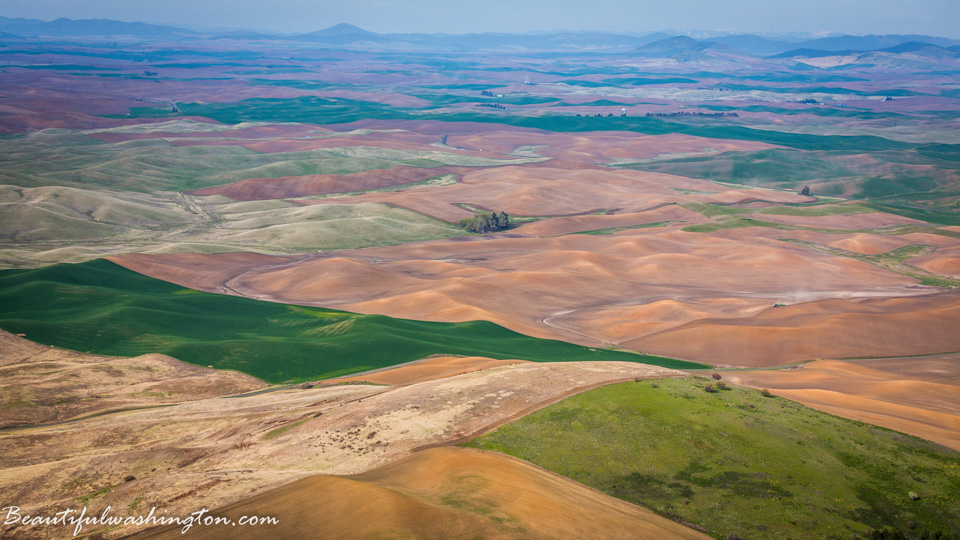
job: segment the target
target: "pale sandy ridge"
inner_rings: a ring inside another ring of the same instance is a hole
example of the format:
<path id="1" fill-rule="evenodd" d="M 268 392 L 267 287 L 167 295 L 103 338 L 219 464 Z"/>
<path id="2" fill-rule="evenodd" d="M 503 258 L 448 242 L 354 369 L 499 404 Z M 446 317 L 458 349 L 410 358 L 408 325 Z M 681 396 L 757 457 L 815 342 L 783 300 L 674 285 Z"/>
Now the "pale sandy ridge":
<path id="1" fill-rule="evenodd" d="M 0 427 L 5 427 L 61 421 L 98 412 L 154 406 L 203 399 L 253 390 L 267 386 L 264 382 L 251 376 L 233 371 L 216 370 L 189 364 L 161 354 L 149 354 L 132 358 L 91 355 L 40 345 L 0 330 Z"/>
<path id="2" fill-rule="evenodd" d="M 454 376 L 490 368 L 528 362 L 521 360 L 499 360 L 482 357 L 469 357 L 437 356 L 403 365 L 363 374 L 326 380 L 325 383 L 337 383 L 361 381 L 377 384 L 395 385 L 410 384 Z"/>
<path id="3" fill-rule="evenodd" d="M 89 495 L 89 511 L 98 511 L 110 504 L 118 512 L 132 512 L 131 504 L 168 509 L 171 515 L 188 514 L 199 506 L 220 507 L 299 478 L 320 473 L 355 474 L 394 462 L 421 448 L 461 441 L 571 395 L 594 387 L 635 378 L 684 376 L 682 372 L 642 364 L 613 362 L 525 363 L 498 367 L 406 386 L 345 385 L 291 389 L 244 397 L 201 400 L 160 408 L 93 417 L 65 424 L 0 432 L 0 490 L 28 512 L 51 514 L 77 504 L 76 498 Z M 3 533 L 31 539 L 44 533 L 44 528 L 3 529 Z"/>

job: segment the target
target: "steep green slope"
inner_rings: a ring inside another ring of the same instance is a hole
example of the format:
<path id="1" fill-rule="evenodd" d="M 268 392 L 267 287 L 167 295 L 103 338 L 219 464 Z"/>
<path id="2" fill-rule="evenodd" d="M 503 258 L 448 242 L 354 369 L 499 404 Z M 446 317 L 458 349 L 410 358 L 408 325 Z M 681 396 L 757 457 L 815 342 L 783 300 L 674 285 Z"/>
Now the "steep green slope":
<path id="1" fill-rule="evenodd" d="M 758 391 L 739 387 L 708 394 L 703 378 L 623 383 L 586 392 L 534 413 L 475 440 L 469 446 L 510 454 L 598 489 L 606 493 L 703 527 L 717 539 L 732 534 L 751 539 L 859 538 L 871 529 L 898 528 L 916 539 L 925 531 L 960 534 L 960 453 L 911 436 L 822 413 L 782 398 L 764 397 Z M 916 493 L 920 500 L 911 500 L 910 492 Z"/>

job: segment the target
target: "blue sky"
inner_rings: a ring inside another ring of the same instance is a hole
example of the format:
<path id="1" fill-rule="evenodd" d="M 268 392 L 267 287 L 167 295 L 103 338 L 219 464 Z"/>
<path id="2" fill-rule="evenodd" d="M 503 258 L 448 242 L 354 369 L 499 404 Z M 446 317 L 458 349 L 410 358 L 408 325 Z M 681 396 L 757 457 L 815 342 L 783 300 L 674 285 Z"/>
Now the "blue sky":
<path id="1" fill-rule="evenodd" d="M 788 32 L 897 33 L 914 33 L 960 38 L 960 0 L 672 0 L 668 1 L 604 0 L 364 0 L 342 1 L 317 0 L 101 0 L 0 0 L 0 16 L 48 19 L 60 18 L 105 18 L 167 24 L 230 28 L 242 27 L 285 32 L 307 32 L 345 22 L 378 32 L 414 32 L 443 33 L 544 31 L 559 29 L 625 32 L 645 32 L 666 29 L 727 30 L 754 33 Z"/>

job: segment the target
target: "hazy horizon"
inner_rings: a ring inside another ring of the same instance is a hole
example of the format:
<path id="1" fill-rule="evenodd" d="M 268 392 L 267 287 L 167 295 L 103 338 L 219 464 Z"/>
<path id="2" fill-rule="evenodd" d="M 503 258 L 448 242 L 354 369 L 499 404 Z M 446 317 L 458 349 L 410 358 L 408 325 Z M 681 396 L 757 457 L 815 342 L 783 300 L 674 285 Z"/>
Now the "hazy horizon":
<path id="1" fill-rule="evenodd" d="M 909 5 L 891 0 L 848 0 L 841 2 L 814 0 L 806 2 L 743 0 L 721 4 L 707 0 L 680 0 L 669 3 L 641 3 L 624 0 L 602 0 L 585 9 L 582 3 L 571 0 L 530 0 L 523 2 L 496 0 L 470 5 L 438 0 L 363 0 L 351 3 L 301 0 L 278 0 L 268 5 L 247 0 L 170 0 L 162 5 L 137 3 L 117 0 L 8 0 L 0 12 L 1 16 L 51 20 L 63 17 L 73 19 L 109 19 L 196 28 L 223 29 L 239 28 L 282 33 L 311 32 L 345 22 L 377 33 L 438 33 L 457 34 L 487 32 L 523 33 L 557 31 L 561 29 L 639 34 L 665 30 L 768 34 L 919 34 L 960 39 L 960 4 L 952 0 L 919 0 Z"/>

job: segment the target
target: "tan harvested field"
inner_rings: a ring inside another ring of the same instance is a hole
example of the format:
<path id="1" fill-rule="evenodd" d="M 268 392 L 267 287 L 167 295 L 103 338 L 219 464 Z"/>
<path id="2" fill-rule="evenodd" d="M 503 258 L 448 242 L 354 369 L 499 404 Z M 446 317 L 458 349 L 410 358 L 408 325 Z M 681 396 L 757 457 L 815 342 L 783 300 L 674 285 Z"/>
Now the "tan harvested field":
<path id="1" fill-rule="evenodd" d="M 925 357 L 848 361 L 820 360 L 794 368 L 771 371 L 748 371 L 723 373 L 724 379 L 739 384 L 768 389 L 773 393 L 829 413 L 885 427 L 927 439 L 960 451 L 960 355 L 946 355 L 937 357 Z"/>
<path id="2" fill-rule="evenodd" d="M 325 383 L 338 383 L 360 381 L 376 384 L 396 385 L 411 384 L 444 378 L 490 368 L 526 362 L 522 360 L 499 360 L 482 357 L 460 357 L 440 356 L 429 358 L 405 365 L 353 376 L 326 380 Z"/>
<path id="3" fill-rule="evenodd" d="M 105 411 L 115 411 L 197 400 L 250 391 L 267 386 L 261 380 L 238 372 L 209 369 L 185 363 L 164 355 L 152 354 L 131 358 L 99 356 L 58 349 L 37 344 L 0 330 L 0 428 L 54 422 Z"/>
<path id="4" fill-rule="evenodd" d="M 46 513 L 72 506 L 78 496 L 95 513 L 110 505 L 116 513 L 133 514 L 156 505 L 174 515 L 186 515 L 202 506 L 213 508 L 234 503 L 297 479 L 318 474 L 358 474 L 399 460 L 424 447 L 458 442 L 578 392 L 601 385 L 642 377 L 683 377 L 683 372 L 641 364 L 613 362 L 581 363 L 519 363 L 405 386 L 339 385 L 295 388 L 241 397 L 205 399 L 165 407 L 91 417 L 70 423 L 0 432 L 0 489 L 28 513 Z M 37 538 L 46 533 L 59 534 L 56 528 L 14 526 L 4 531 L 19 538 Z M 108 537 L 135 532 L 133 528 L 109 531 Z"/>
<path id="5" fill-rule="evenodd" d="M 431 448 L 386 466 L 362 474 L 347 476 L 319 475 L 305 478 L 211 513 L 236 520 L 251 515 L 278 517 L 279 525 L 231 529 L 231 539 L 258 539 L 263 537 L 345 539 L 362 538 L 498 538 L 533 539 L 600 538 L 621 539 L 705 539 L 709 537 L 663 517 L 503 454 L 465 448 Z M 135 536 L 139 540 L 181 537 L 179 529 L 168 528 Z M 202 527 L 190 532 L 189 538 L 222 538 L 223 528 Z"/>

